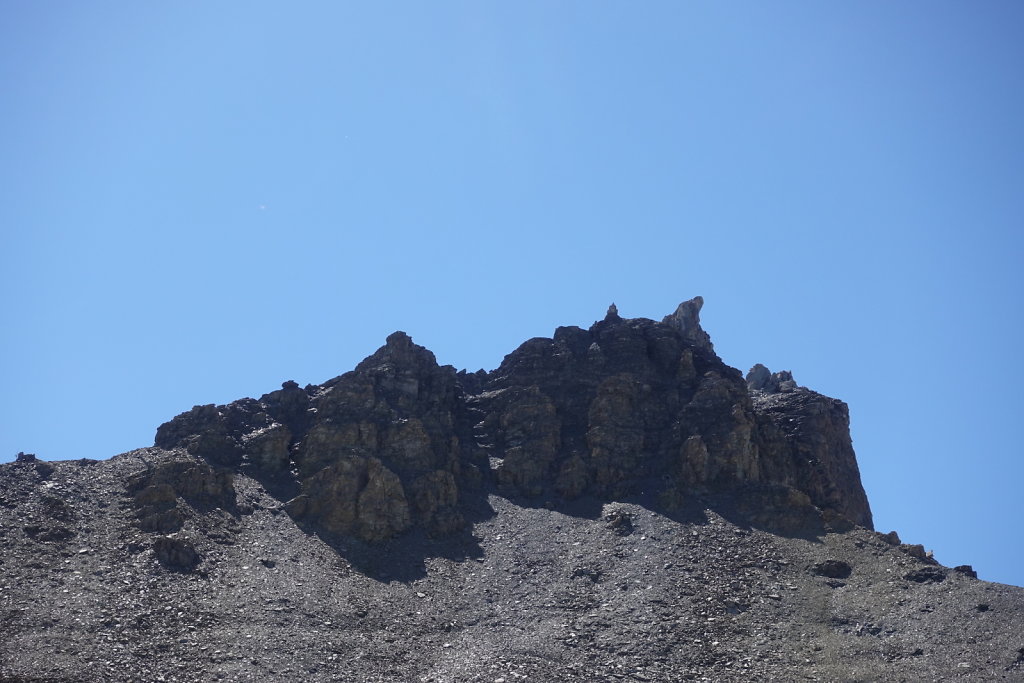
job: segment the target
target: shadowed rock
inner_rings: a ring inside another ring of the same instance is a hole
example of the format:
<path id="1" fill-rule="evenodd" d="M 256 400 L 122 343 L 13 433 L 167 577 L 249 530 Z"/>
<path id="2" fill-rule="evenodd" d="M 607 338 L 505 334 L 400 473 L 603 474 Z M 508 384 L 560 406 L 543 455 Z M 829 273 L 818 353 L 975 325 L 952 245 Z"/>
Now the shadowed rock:
<path id="1" fill-rule="evenodd" d="M 153 543 L 153 550 L 158 561 L 167 568 L 182 571 L 187 571 L 192 569 L 199 563 L 200 557 L 193 544 L 189 540 L 170 536 L 158 536 Z"/>
<path id="2" fill-rule="evenodd" d="M 871 519 L 851 446 L 846 404 L 797 387 L 789 372 L 772 374 L 760 364 L 745 378 L 718 358 L 698 319 L 704 299 L 695 296 L 662 321 L 622 318 L 613 303 L 603 319 L 588 328 L 558 327 L 553 337 L 527 340 L 490 373 L 457 373 L 401 331 L 388 336 L 386 344 L 351 371 L 320 385 L 301 389 L 292 381 L 258 400 L 244 399 L 225 406 L 198 406 L 158 428 L 156 446 L 182 449 L 214 464 L 247 467 L 269 481 L 291 480 L 298 492 L 285 509 L 298 519 L 341 535 L 377 542 L 419 526 L 431 535 L 446 535 L 463 527 L 466 504 L 489 472 L 505 495 L 563 502 L 589 494 L 605 500 L 649 492 L 676 503 L 707 492 L 752 487 L 782 488 L 769 496 L 773 501 L 804 500 L 835 518 L 870 527 Z M 161 531 L 181 526 L 166 503 L 138 503 L 150 511 L 149 527 Z"/>
<path id="3" fill-rule="evenodd" d="M 829 578 L 842 579 L 848 578 L 852 572 L 852 568 L 847 562 L 840 560 L 825 560 L 814 565 L 811 569 L 812 573 Z"/>

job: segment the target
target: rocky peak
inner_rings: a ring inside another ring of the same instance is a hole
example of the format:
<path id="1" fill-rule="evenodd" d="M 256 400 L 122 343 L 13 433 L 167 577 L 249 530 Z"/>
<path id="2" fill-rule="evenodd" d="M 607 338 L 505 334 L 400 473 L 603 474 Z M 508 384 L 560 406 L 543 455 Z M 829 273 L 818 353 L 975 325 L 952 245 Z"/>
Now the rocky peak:
<path id="1" fill-rule="evenodd" d="M 412 339 L 408 334 L 400 330 L 393 333 L 386 338 L 385 348 L 390 349 L 399 349 L 410 350 L 414 345 Z"/>
<path id="2" fill-rule="evenodd" d="M 780 506 L 870 527 L 871 519 L 849 438 L 846 404 L 796 387 L 790 373 L 774 373 L 757 365 L 746 378 L 718 358 L 698 320 L 703 298 L 694 297 L 660 322 L 642 318 L 624 319 L 612 303 L 604 319 L 587 328 L 559 327 L 551 338 L 530 339 L 506 357 L 495 371 L 469 374 L 438 365 L 433 354 L 400 331 L 389 336 L 385 344 L 351 371 L 321 385 L 301 389 L 292 381 L 258 400 L 244 399 L 225 406 L 199 406 L 158 428 L 156 446 L 183 450 L 224 468 L 244 467 L 269 481 L 287 481 L 296 494 L 286 507 L 296 519 L 340 535 L 376 542 L 418 526 L 434 536 L 453 532 L 491 486 L 509 498 L 534 498 L 556 506 L 586 495 L 603 501 L 642 496 L 652 505 L 671 508 L 687 500 L 724 491 L 743 492 L 769 525 Z"/>
<path id="3" fill-rule="evenodd" d="M 415 343 L 405 332 L 397 331 L 387 337 L 385 345 L 357 365 L 355 373 L 362 378 L 373 382 L 376 391 L 386 396 L 388 402 L 415 413 L 420 403 L 442 401 L 455 390 L 455 370 L 450 366 L 439 366 L 433 353 L 424 347 Z"/>
<path id="4" fill-rule="evenodd" d="M 689 300 L 682 302 L 673 313 L 665 317 L 662 322 L 678 330 L 682 337 L 694 346 L 710 351 L 714 351 L 709 335 L 700 327 L 699 314 L 704 302 L 703 297 L 697 296 Z"/>
<path id="5" fill-rule="evenodd" d="M 384 345 L 357 365 L 356 371 L 373 374 L 384 374 L 402 372 L 410 375 L 421 374 L 430 374 L 439 367 L 433 353 L 421 345 L 415 344 L 410 336 L 401 331 L 396 331 L 387 337 Z"/>
<path id="6" fill-rule="evenodd" d="M 802 389 L 796 384 L 791 371 L 781 371 L 773 373 L 765 366 L 759 363 L 751 368 L 746 377 L 748 389 L 753 392 L 776 393 L 784 393 Z"/>

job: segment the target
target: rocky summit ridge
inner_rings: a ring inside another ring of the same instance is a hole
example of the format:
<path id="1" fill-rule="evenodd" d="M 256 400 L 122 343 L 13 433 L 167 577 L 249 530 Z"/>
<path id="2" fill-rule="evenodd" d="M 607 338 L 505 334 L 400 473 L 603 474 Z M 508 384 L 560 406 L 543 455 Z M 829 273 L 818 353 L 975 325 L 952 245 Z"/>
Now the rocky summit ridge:
<path id="1" fill-rule="evenodd" d="M 490 372 L 455 371 L 400 331 L 353 370 L 315 386 L 290 382 L 259 398 L 195 407 L 158 427 L 154 445 L 104 461 L 43 462 L 28 454 L 0 468 L 0 630 L 0 681 L 173 680 L 531 681 L 1020 679 L 1024 667 L 1022 590 L 979 581 L 969 566 L 946 570 L 918 546 L 875 532 L 851 443 L 847 404 L 795 384 L 792 374 L 755 365 L 745 377 L 719 359 L 698 317 L 704 300 L 696 296 L 660 321 L 622 318 L 614 305 L 588 329 L 560 326 L 551 338 L 528 339 Z"/>
<path id="2" fill-rule="evenodd" d="M 872 528 L 871 514 L 850 442 L 847 405 L 796 385 L 789 373 L 772 373 L 757 365 L 746 378 L 722 362 L 699 323 L 701 297 L 684 302 L 662 321 L 620 318 L 614 304 L 589 330 L 560 326 L 551 338 L 533 338 L 508 355 L 495 371 L 470 374 L 437 364 L 434 355 L 400 331 L 352 371 L 326 382 L 301 388 L 292 381 L 257 400 L 243 399 L 225 406 L 198 406 L 159 427 L 154 445 L 168 451 L 181 450 L 219 467 L 237 468 L 278 485 L 285 481 L 295 489 L 286 509 L 296 520 L 313 522 L 330 532 L 373 542 L 419 527 L 432 535 L 449 534 L 465 525 L 465 506 L 483 490 L 483 480 L 492 476 L 503 493 L 556 506 L 586 495 L 608 500 L 644 493 L 666 508 L 699 493 L 744 488 L 766 505 L 766 522 L 774 507 L 817 509 L 828 519 Z"/>

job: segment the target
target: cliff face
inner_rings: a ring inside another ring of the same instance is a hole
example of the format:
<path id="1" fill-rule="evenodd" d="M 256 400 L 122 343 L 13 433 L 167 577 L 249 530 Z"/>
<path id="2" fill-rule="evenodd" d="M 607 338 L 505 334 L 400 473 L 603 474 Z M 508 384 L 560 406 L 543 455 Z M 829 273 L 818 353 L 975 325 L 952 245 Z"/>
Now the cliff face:
<path id="1" fill-rule="evenodd" d="M 699 323 L 700 297 L 683 303 L 662 321 L 621 318 L 614 306 L 592 328 L 560 327 L 551 338 L 532 338 L 506 357 L 497 370 L 470 374 L 437 364 L 433 354 L 399 331 L 354 370 L 323 384 L 301 388 L 292 382 L 258 400 L 244 399 L 225 406 L 198 406 L 159 427 L 154 445 L 165 450 L 182 449 L 220 467 L 239 468 L 293 494 L 286 507 L 291 516 L 334 533 L 377 542 L 418 527 L 437 537 L 457 531 L 491 476 L 504 495 L 537 500 L 550 507 L 585 496 L 608 500 L 640 495 L 669 511 L 693 497 L 743 489 L 762 505 L 759 519 L 769 525 L 795 507 L 834 521 L 871 528 L 871 516 L 850 441 L 846 404 L 797 386 L 790 375 L 755 367 L 748 379 L 721 361 Z"/>

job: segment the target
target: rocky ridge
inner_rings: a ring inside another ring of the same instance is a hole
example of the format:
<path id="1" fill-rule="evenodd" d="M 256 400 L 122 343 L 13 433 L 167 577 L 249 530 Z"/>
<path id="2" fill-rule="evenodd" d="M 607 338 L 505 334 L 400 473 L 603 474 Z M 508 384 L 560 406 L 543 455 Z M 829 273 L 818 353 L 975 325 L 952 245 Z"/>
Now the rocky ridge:
<path id="1" fill-rule="evenodd" d="M 614 304 L 591 328 L 565 327 L 520 345 L 493 372 L 456 372 L 400 331 L 353 370 L 317 386 L 290 382 L 258 399 L 196 407 L 158 427 L 154 446 L 101 461 L 44 462 L 24 453 L 0 473 L 0 681 L 198 680 L 509 681 L 830 680 L 1018 680 L 1024 665 L 1024 590 L 978 581 L 971 567 L 944 568 L 919 545 L 903 544 L 896 533 L 876 534 L 850 441 L 847 405 L 797 385 L 791 374 L 756 366 L 746 376 L 722 363 L 698 320 L 703 300 L 697 296 L 660 321 L 621 318 Z"/>
<path id="2" fill-rule="evenodd" d="M 257 400 L 245 399 L 223 406 L 198 406 L 159 427 L 154 445 L 165 450 L 179 449 L 222 467 L 237 468 L 295 493 L 286 508 L 298 520 L 310 520 L 331 532 L 376 542 L 419 527 L 434 535 L 449 534 L 465 525 L 465 510 L 493 469 L 498 486 L 505 494 L 557 505 L 587 495 L 605 499 L 650 493 L 667 509 L 694 494 L 741 488 L 762 499 L 817 508 L 828 517 L 871 528 L 871 515 L 850 444 L 847 405 L 796 385 L 790 373 L 772 373 L 757 365 L 746 379 L 719 359 L 699 323 L 700 297 L 683 303 L 661 322 L 620 318 L 614 304 L 592 328 L 560 327 L 551 338 L 532 338 L 506 357 L 496 371 L 470 374 L 437 364 L 433 354 L 399 331 L 355 370 L 322 384 L 301 388 L 292 381 Z"/>

